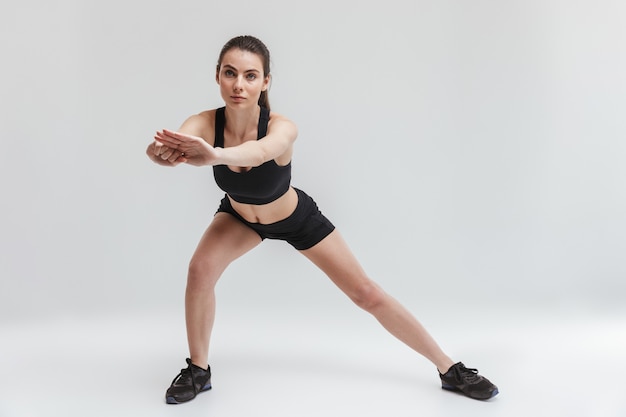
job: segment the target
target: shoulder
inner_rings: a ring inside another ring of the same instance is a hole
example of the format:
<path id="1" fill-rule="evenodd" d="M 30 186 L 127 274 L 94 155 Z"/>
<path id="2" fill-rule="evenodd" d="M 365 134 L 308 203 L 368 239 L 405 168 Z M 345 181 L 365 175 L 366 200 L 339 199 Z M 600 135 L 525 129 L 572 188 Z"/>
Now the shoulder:
<path id="1" fill-rule="evenodd" d="M 270 111 L 269 116 L 269 122 L 271 123 L 277 121 L 294 123 L 292 121 L 285 116 L 276 112 L 272 111 Z"/>
<path id="2" fill-rule="evenodd" d="M 215 117 L 217 109 L 213 109 L 211 110 L 207 110 L 190 116 L 184 121 L 179 130 L 182 133 L 201 137 L 211 144 L 214 142 Z"/>
<path id="3" fill-rule="evenodd" d="M 268 124 L 268 132 L 279 132 L 284 133 L 291 137 L 295 140 L 298 132 L 296 124 L 291 120 L 285 116 L 281 114 L 271 111 Z"/>

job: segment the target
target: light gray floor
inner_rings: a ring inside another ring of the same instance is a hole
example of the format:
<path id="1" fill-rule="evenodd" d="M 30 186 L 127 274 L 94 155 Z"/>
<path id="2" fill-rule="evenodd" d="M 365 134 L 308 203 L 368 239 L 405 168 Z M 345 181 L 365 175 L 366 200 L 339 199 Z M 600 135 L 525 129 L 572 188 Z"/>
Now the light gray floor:
<path id="1" fill-rule="evenodd" d="M 285 313 L 221 311 L 215 328 L 212 358 L 214 388 L 190 403 L 173 406 L 164 404 L 163 392 L 185 361 L 185 335 L 180 312 L 173 314 L 53 318 L 1 324 L 0 371 L 0 417 L 93 416 L 361 416 L 499 416 L 595 416 L 626 417 L 625 382 L 626 314 L 533 309 L 532 313 L 498 309 L 464 313 L 461 321 L 439 316 L 419 317 L 450 355 L 481 371 L 500 387 L 501 394 L 489 402 L 479 402 L 440 390 L 434 367 L 391 337 L 368 315 L 348 306 L 344 312 L 293 312 Z M 458 324 L 474 322 L 472 326 Z"/>

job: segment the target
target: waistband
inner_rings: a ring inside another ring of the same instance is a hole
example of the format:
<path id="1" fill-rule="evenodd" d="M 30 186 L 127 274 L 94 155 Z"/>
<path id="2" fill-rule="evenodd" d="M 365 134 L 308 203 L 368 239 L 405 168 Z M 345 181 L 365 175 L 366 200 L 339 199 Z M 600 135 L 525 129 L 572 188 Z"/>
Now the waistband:
<path id="1" fill-rule="evenodd" d="M 298 197 L 298 201 L 295 209 L 289 216 L 276 222 L 266 224 L 262 223 L 249 222 L 244 218 L 233 208 L 229 198 L 226 195 L 222 202 L 222 208 L 228 209 L 219 211 L 226 211 L 232 214 L 244 223 L 258 230 L 264 229 L 287 228 L 300 222 L 303 215 L 307 213 L 311 210 L 316 210 L 317 206 L 311 197 L 303 191 L 295 187 L 291 187 L 296 191 Z"/>

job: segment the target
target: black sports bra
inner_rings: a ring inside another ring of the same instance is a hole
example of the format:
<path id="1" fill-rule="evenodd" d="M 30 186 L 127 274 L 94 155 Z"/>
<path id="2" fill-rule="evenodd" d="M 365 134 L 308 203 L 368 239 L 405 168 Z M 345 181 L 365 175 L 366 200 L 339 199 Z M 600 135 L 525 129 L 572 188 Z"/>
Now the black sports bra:
<path id="1" fill-rule="evenodd" d="M 289 190 L 291 177 L 291 162 L 284 166 L 278 165 L 273 159 L 244 172 L 235 172 L 226 165 L 213 165 L 214 178 L 218 186 L 234 200 L 240 203 L 260 205 L 269 203 L 279 198 Z M 214 147 L 224 147 L 225 107 L 216 110 Z M 269 119 L 269 110 L 261 107 L 258 125 L 258 140 L 266 136 Z"/>

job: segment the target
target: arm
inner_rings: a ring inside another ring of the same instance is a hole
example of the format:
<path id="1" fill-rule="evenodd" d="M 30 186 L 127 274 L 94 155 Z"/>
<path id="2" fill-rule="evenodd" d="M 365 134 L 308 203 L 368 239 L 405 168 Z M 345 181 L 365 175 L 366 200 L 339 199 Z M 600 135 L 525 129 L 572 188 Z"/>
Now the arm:
<path id="1" fill-rule="evenodd" d="M 269 122 L 267 134 L 263 139 L 252 141 L 247 141 L 237 146 L 225 148 L 217 148 L 217 164 L 250 167 L 258 166 L 266 162 L 277 158 L 286 153 L 291 151 L 293 144 L 297 137 L 297 128 L 293 122 L 281 116 L 277 116 Z"/>
<path id="2" fill-rule="evenodd" d="M 292 122 L 282 116 L 275 116 L 269 123 L 267 136 L 259 140 L 245 142 L 240 145 L 226 148 L 215 148 L 200 137 L 180 132 L 165 130 L 156 133 L 155 140 L 163 145 L 180 152 L 188 163 L 195 165 L 210 165 L 257 166 L 276 158 L 290 151 L 297 136 L 297 128 Z"/>

